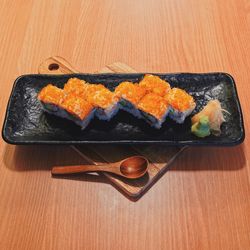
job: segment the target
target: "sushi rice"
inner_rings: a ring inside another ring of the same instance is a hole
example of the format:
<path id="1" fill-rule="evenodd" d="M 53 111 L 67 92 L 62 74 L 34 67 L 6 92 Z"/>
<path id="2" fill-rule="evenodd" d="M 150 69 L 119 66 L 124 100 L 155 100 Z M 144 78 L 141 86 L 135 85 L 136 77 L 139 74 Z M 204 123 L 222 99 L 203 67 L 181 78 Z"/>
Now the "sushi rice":
<path id="1" fill-rule="evenodd" d="M 97 107 L 96 112 L 95 114 L 98 119 L 103 120 L 109 121 L 112 118 L 118 113 L 119 109 L 119 104 L 117 103 L 113 103 L 115 104 L 111 104 L 108 108 L 102 109 L 104 108 L 98 108 Z"/>
<path id="2" fill-rule="evenodd" d="M 141 115 L 144 120 L 149 123 L 149 125 L 157 129 L 160 129 L 161 128 L 163 123 L 164 123 L 167 116 L 169 112 L 169 109 L 167 109 L 162 117 L 162 118 L 159 119 L 152 115 L 148 113 L 141 110 Z"/>
<path id="3" fill-rule="evenodd" d="M 120 109 L 125 111 L 131 114 L 135 117 L 140 119 L 141 118 L 142 118 L 140 111 L 138 109 L 133 103 L 122 97 L 121 98 L 119 102 L 119 107 Z"/>
<path id="4" fill-rule="evenodd" d="M 186 117 L 190 115 L 194 109 L 195 109 L 196 105 L 192 96 L 190 95 L 184 90 L 177 88 L 172 88 L 165 97 L 165 99 L 168 103 L 170 107 L 169 113 L 169 117 L 176 122 L 180 124 L 184 122 Z"/>
<path id="5" fill-rule="evenodd" d="M 82 130 L 85 129 L 94 117 L 95 115 L 96 109 L 94 109 L 83 119 L 82 120 L 76 117 L 62 108 L 52 104 L 47 104 L 42 102 L 43 109 L 48 113 L 56 116 L 62 118 L 67 119 L 74 122 L 76 124 L 81 127 Z"/>
<path id="6" fill-rule="evenodd" d="M 170 107 L 169 110 L 169 117 L 177 123 L 181 124 L 184 123 L 185 120 L 187 116 L 189 116 L 191 114 L 195 107 L 191 107 L 191 108 L 185 111 L 181 111 L 177 110 L 172 107 Z"/>

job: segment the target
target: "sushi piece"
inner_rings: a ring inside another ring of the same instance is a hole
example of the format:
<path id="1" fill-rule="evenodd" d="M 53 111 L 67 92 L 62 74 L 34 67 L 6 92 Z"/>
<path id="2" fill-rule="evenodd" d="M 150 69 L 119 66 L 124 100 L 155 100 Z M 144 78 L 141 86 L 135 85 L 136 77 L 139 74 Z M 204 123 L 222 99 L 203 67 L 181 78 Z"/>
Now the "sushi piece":
<path id="1" fill-rule="evenodd" d="M 120 98 L 120 103 L 119 101 L 120 108 L 134 115 L 135 117 L 140 118 L 141 118 L 141 114 L 137 106 L 139 102 L 146 94 L 146 89 L 143 88 L 138 85 L 131 82 L 122 82 L 117 86 L 115 90 L 115 94 Z"/>
<path id="2" fill-rule="evenodd" d="M 186 117 L 190 115 L 195 108 L 196 104 L 192 96 L 190 95 L 184 90 L 177 88 L 172 88 L 165 97 L 165 99 L 170 106 L 169 117 L 175 121 L 180 124 L 184 122 Z"/>
<path id="3" fill-rule="evenodd" d="M 78 125 L 83 129 L 86 128 L 89 123 L 94 116 L 95 110 L 95 109 L 91 104 L 80 97 L 72 94 L 68 94 L 70 95 L 66 95 L 62 102 L 59 103 L 59 110 L 56 115 L 60 117 L 68 119 L 72 121 Z"/>
<path id="4" fill-rule="evenodd" d="M 146 89 L 148 91 L 146 92 L 151 92 L 156 94 L 160 96 L 164 96 L 168 93 L 171 88 L 169 83 L 163 80 L 159 77 L 154 75 L 146 74 L 143 79 L 139 82 L 139 86 L 140 86 Z"/>
<path id="5" fill-rule="evenodd" d="M 166 116 L 168 115 L 169 109 L 167 102 L 161 97 L 153 93 L 150 93 L 146 95 L 139 101 L 138 107 L 140 111 L 142 116 L 151 126 L 156 128 L 159 129 L 161 128 L 162 124 L 165 120 Z"/>
<path id="6" fill-rule="evenodd" d="M 50 113 L 54 113 L 58 111 L 59 107 L 58 108 L 59 103 L 61 103 L 64 97 L 64 93 L 62 89 L 56 87 L 51 84 L 49 84 L 41 90 L 38 95 L 38 100 L 40 100 L 45 111 L 49 112 Z"/>
<path id="7" fill-rule="evenodd" d="M 98 85 L 94 86 L 90 86 L 88 89 L 86 96 L 86 100 L 90 103 L 95 107 L 96 107 L 96 116 L 101 120 L 109 120 L 117 113 L 119 109 L 119 105 L 118 104 L 119 98 L 112 92 L 106 88 L 102 85 L 98 86 Z"/>

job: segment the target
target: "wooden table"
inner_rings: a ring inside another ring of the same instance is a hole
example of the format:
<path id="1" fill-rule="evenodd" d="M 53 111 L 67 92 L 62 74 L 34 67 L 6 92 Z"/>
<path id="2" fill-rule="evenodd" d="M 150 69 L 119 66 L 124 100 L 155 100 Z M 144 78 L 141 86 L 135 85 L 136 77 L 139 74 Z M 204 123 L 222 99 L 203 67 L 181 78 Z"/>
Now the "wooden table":
<path id="1" fill-rule="evenodd" d="M 51 179 L 50 169 L 53 164 L 71 164 L 83 161 L 67 147 L 15 147 L 0 141 L 0 249 L 173 249 L 249 249 L 250 243 L 250 168 L 249 163 L 250 153 L 249 140 L 250 118 L 249 111 L 250 89 L 249 29 L 250 21 L 250 3 L 245 0 L 229 0 L 225 1 L 207 0 L 137 0 L 72 1 L 64 0 L 44 1 L 25 0 L 11 1 L 3 0 L 0 6 L 0 50 L 1 54 L 0 65 L 1 69 L 0 80 L 0 118 L 2 123 L 8 98 L 15 78 L 20 74 L 36 72 L 39 62 L 52 55 L 61 55 L 85 72 L 93 72 L 114 61 L 122 61 L 139 71 L 164 72 L 194 72 L 223 71 L 230 72 L 236 80 L 245 120 L 246 136 L 244 144 L 233 148 L 190 148 L 176 161 L 172 167 L 143 198 L 136 202 L 131 202 L 109 184 L 106 179 L 97 176 L 87 177 L 83 176 L 70 179 Z"/>

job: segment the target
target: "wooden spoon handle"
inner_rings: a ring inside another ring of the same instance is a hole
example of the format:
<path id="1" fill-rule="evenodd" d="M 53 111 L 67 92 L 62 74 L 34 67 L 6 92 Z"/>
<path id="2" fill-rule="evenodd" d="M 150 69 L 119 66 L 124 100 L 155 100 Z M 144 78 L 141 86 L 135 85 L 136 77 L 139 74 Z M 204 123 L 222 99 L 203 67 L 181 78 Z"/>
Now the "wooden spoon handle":
<path id="1" fill-rule="evenodd" d="M 77 165 L 75 166 L 54 166 L 52 169 L 51 173 L 54 175 L 72 174 L 76 173 L 93 172 L 104 171 L 108 172 L 112 172 L 117 173 L 117 171 L 113 168 L 108 167 L 110 166 L 104 165 Z"/>

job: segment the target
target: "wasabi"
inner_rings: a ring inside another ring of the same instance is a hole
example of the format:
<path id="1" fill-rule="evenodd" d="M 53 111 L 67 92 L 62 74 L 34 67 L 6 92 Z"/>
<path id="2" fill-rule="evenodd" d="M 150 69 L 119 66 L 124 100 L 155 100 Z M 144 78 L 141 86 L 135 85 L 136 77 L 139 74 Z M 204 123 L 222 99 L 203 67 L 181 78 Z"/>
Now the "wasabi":
<path id="1" fill-rule="evenodd" d="M 191 128 L 191 132 L 198 137 L 204 138 L 205 137 L 210 135 L 210 129 L 209 120 L 208 116 L 201 116 L 198 122 L 194 123 Z"/>

